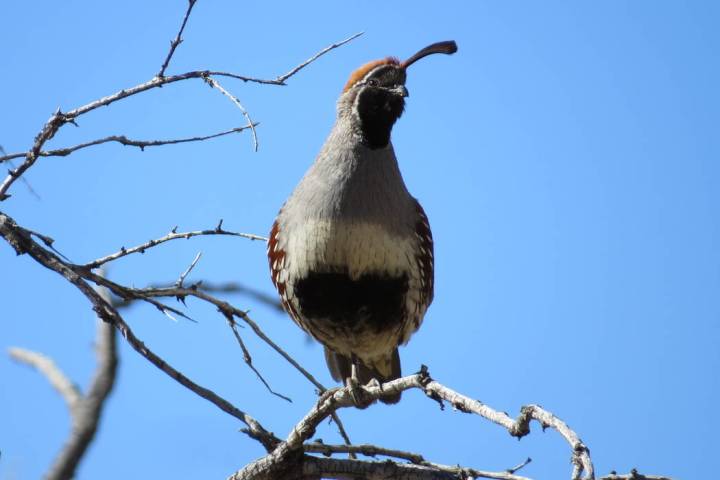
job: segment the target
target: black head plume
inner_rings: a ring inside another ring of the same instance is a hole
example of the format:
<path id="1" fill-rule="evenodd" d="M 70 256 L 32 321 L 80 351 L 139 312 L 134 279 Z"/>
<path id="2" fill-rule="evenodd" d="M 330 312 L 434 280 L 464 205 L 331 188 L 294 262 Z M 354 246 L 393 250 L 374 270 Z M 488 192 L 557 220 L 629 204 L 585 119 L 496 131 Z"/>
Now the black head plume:
<path id="1" fill-rule="evenodd" d="M 422 49 L 400 64 L 403 69 L 408 67 L 417 61 L 429 55 L 438 53 L 447 54 L 454 54 L 457 50 L 457 46 L 454 40 L 444 41 L 432 44 Z"/>

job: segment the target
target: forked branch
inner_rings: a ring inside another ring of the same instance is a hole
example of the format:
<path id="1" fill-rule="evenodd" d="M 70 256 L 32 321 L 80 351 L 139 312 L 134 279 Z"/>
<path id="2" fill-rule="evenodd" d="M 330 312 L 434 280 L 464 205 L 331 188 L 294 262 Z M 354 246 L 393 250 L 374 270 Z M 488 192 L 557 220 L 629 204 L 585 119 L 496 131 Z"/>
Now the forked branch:
<path id="1" fill-rule="evenodd" d="M 169 76 L 163 75 L 178 43 L 188 17 L 194 3 L 194 0 L 189 7 L 178 35 L 171 45 L 171 49 L 158 75 L 143 83 L 122 90 L 66 112 L 57 109 L 44 125 L 36 137 L 30 149 L 26 152 L 0 156 L 0 162 L 14 158 L 25 157 L 24 161 L 16 168 L 11 169 L 5 179 L 0 184 L 0 201 L 6 200 L 10 196 L 8 192 L 13 183 L 20 178 L 42 156 L 43 148 L 48 141 L 54 137 L 58 130 L 68 123 L 76 124 L 77 118 L 98 108 L 109 105 L 129 97 L 170 84 L 190 79 L 201 79 L 205 81 L 209 78 L 223 76 L 249 82 L 272 85 L 285 85 L 288 79 L 329 51 L 345 44 L 361 34 L 356 34 L 342 41 L 325 48 L 287 73 L 274 79 L 264 79 L 249 77 L 228 72 L 208 70 L 196 70 Z M 254 131 L 254 124 L 249 121 L 247 127 Z M 253 138 L 255 147 L 257 147 L 257 140 L 255 132 Z M 94 141 L 88 143 L 93 145 L 106 142 Z M 243 109 L 245 117 L 249 120 L 249 115 Z"/>

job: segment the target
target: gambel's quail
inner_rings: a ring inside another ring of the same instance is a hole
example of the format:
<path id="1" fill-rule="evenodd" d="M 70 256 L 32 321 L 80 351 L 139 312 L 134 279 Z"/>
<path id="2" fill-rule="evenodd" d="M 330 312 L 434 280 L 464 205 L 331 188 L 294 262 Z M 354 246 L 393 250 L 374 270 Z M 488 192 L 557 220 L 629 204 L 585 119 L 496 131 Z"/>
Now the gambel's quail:
<path id="1" fill-rule="evenodd" d="M 280 295 L 285 309 L 299 326 L 324 345 L 326 361 L 335 381 L 365 384 L 370 381 L 386 382 L 401 377 L 398 346 L 406 343 L 420 325 L 433 297 L 434 270 L 433 241 L 428 220 L 420 204 L 408 191 L 401 175 L 390 138 L 393 125 L 403 112 L 407 90 L 405 86 L 407 68 L 422 57 L 437 53 L 451 54 L 458 50 L 454 41 L 444 41 L 424 48 L 404 62 L 391 58 L 370 62 L 352 73 L 337 103 L 337 120 L 318 156 L 280 211 L 270 233 L 268 252 L 272 280 Z M 401 397 L 399 393 L 382 396 L 384 403 L 397 403 Z"/>

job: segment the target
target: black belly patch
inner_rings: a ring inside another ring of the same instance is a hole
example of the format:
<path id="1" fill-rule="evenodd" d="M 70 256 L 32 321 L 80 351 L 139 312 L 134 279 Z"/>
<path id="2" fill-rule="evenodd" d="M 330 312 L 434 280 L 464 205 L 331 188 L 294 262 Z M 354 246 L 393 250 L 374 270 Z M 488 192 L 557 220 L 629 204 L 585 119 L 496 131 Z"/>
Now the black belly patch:
<path id="1" fill-rule="evenodd" d="M 347 327 L 351 328 L 365 324 L 376 331 L 384 330 L 402 321 L 405 315 L 405 299 L 408 289 L 408 278 L 406 274 L 398 277 L 376 274 L 366 274 L 353 281 L 347 273 L 328 273 L 310 272 L 307 276 L 297 281 L 294 290 L 302 315 L 308 318 L 326 321 L 340 327 Z"/>

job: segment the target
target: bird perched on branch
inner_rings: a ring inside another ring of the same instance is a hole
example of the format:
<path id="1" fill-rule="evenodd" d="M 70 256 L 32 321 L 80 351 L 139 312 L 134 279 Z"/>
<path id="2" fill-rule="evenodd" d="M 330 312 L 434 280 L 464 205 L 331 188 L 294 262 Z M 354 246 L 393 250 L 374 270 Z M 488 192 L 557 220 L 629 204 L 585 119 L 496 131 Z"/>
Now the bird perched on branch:
<path id="1" fill-rule="evenodd" d="M 405 86 L 407 68 L 423 57 L 436 53 L 453 54 L 457 49 L 454 40 L 432 44 L 402 62 L 393 57 L 367 63 L 352 73 L 337 103 L 337 120 L 318 156 L 280 211 L 270 233 L 268 253 L 272 279 L 287 312 L 300 327 L 324 345 L 327 364 L 335 381 L 364 384 L 372 380 L 383 382 L 399 378 L 401 374 L 398 346 L 406 343 L 420 325 L 433 297 L 434 270 L 433 241 L 428 220 L 420 204 L 408 191 L 401 175 L 390 138 L 393 125 L 403 112 L 408 91 Z M 383 397 L 384 403 L 397 403 L 400 393 Z"/>

